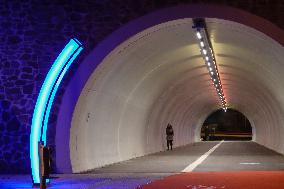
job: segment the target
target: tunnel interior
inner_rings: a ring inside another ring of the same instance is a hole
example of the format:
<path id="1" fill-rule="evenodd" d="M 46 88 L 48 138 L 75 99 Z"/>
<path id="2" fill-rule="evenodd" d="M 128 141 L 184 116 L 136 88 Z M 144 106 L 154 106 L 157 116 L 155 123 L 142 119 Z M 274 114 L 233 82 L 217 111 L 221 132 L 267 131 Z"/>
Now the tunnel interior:
<path id="1" fill-rule="evenodd" d="M 201 131 L 201 140 L 204 141 L 224 140 L 235 141 L 247 141 L 252 140 L 252 128 L 250 123 L 246 116 L 241 113 L 238 111 L 232 109 L 228 109 L 226 112 L 222 109 L 219 109 L 208 116 L 202 126 Z"/>
<path id="2" fill-rule="evenodd" d="M 72 118 L 69 143 L 72 172 L 82 172 L 113 163 L 161 151 L 166 150 L 165 131 L 167 123 L 172 123 L 175 132 L 174 139 L 174 148 L 199 141 L 202 126 L 207 117 L 215 110 L 219 108 L 218 99 L 211 82 L 197 43 L 194 31 L 192 29 L 192 18 L 185 18 L 162 23 L 144 30 L 129 38 L 110 52 L 93 72 L 83 89 L 77 102 Z M 283 47 L 278 43 L 268 36 L 250 27 L 232 21 L 213 18 L 206 18 L 207 28 L 215 54 L 225 96 L 228 101 L 229 108 L 236 110 L 247 116 L 252 129 L 253 136 L 251 140 L 281 153 L 284 153 L 283 136 L 283 117 L 284 99 L 282 95 L 284 76 L 279 70 L 284 69 L 284 58 Z M 93 60 L 89 59 L 90 65 Z"/>

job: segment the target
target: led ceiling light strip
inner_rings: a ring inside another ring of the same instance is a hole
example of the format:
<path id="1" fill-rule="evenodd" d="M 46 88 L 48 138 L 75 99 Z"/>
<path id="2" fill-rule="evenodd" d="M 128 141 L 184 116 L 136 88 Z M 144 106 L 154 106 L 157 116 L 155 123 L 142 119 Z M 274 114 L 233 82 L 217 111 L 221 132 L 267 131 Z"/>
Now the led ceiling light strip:
<path id="1" fill-rule="evenodd" d="M 68 44 L 67 44 L 54 62 L 49 71 L 43 83 L 37 99 L 37 101 L 34 110 L 32 121 L 30 137 L 30 155 L 32 176 L 33 184 L 40 184 L 39 165 L 39 156 L 38 154 L 39 150 L 38 148 L 39 142 L 43 142 L 44 145 L 46 145 L 46 135 L 48 120 L 50 112 L 55 95 L 62 80 L 69 67 L 70 67 L 74 60 L 83 49 L 82 44 L 75 38 L 70 40 Z"/>
<path id="2" fill-rule="evenodd" d="M 217 94 L 219 97 L 221 104 L 221 106 L 226 113 L 227 109 L 227 104 L 222 87 L 222 84 L 220 79 L 219 74 L 213 49 L 210 41 L 208 35 L 206 28 L 205 20 L 201 18 L 192 19 L 194 24 L 193 29 L 195 30 L 197 39 L 199 44 L 201 54 L 203 57 L 210 76 L 214 87 L 215 87 Z"/>

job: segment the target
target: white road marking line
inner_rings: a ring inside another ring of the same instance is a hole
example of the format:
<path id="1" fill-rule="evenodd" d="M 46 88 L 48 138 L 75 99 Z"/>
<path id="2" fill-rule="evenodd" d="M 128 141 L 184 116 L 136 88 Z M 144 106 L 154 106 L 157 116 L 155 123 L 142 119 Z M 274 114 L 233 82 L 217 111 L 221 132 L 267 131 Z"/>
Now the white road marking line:
<path id="1" fill-rule="evenodd" d="M 184 169 L 180 172 L 191 172 L 199 165 L 213 152 L 225 141 L 223 140 L 221 141 L 207 152 L 204 154 L 199 158 Z"/>
<path id="2" fill-rule="evenodd" d="M 250 162 L 252 163 L 248 162 L 243 162 L 245 163 L 241 163 L 239 164 L 246 165 L 257 165 L 261 163 Z"/>

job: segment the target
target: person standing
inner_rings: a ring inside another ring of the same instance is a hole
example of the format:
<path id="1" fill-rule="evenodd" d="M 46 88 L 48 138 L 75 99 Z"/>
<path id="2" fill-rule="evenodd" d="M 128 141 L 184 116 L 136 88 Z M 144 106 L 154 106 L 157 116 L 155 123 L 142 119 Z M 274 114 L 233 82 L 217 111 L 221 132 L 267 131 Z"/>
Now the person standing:
<path id="1" fill-rule="evenodd" d="M 209 129 L 208 124 L 205 128 L 204 132 L 205 134 L 205 141 L 209 141 L 210 137 L 209 136 Z"/>
<path id="2" fill-rule="evenodd" d="M 167 147 L 167 150 L 171 149 L 172 151 L 173 141 L 174 132 L 171 124 L 168 124 L 166 130 Z"/>

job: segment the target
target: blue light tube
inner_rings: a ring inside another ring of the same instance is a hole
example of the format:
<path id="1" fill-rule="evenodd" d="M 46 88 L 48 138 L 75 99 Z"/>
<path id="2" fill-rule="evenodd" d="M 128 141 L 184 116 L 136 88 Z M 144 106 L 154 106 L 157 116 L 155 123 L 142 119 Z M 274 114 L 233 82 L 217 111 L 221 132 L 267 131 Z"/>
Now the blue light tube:
<path id="1" fill-rule="evenodd" d="M 62 51 L 54 62 L 49 71 L 43 83 L 37 99 L 37 101 L 34 110 L 32 121 L 30 137 L 30 155 L 32 176 L 33 184 L 40 184 L 39 166 L 38 144 L 41 140 L 46 146 L 46 135 L 48 120 L 53 101 L 59 86 L 65 74 L 75 59 L 82 50 L 82 44 L 76 39 L 71 39 Z"/>
<path id="2" fill-rule="evenodd" d="M 74 60 L 83 49 L 81 46 L 74 54 L 68 63 L 64 68 L 57 80 L 57 81 L 53 89 L 52 94 L 51 94 L 49 99 L 47 108 L 45 114 L 43 127 L 42 134 L 42 141 L 46 142 L 47 141 L 46 139 L 47 127 L 50 114 L 50 112 L 55 96 L 61 82 L 65 74 L 71 65 Z"/>

